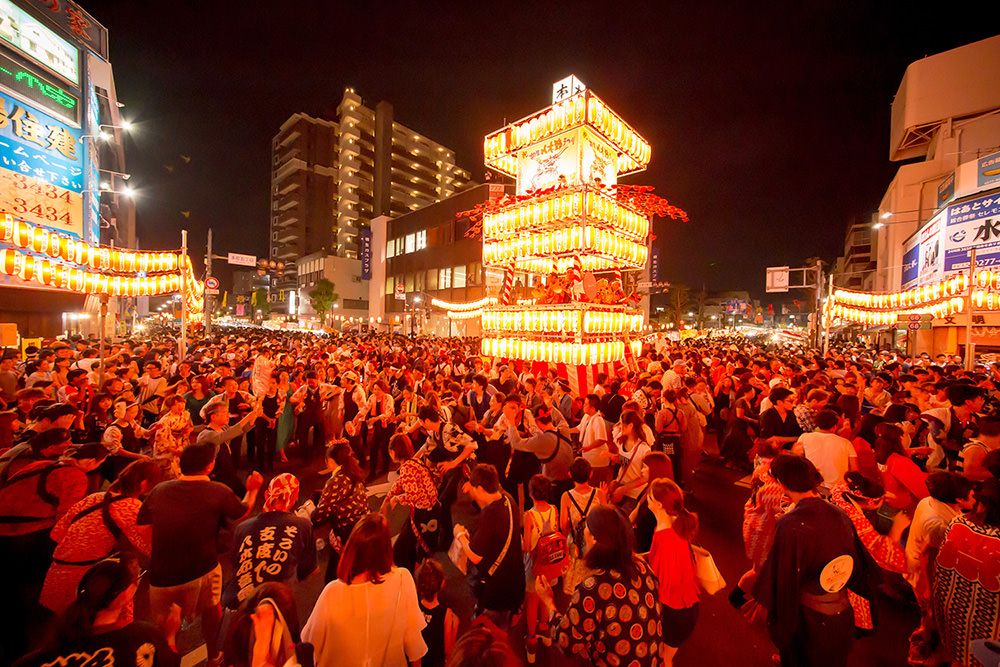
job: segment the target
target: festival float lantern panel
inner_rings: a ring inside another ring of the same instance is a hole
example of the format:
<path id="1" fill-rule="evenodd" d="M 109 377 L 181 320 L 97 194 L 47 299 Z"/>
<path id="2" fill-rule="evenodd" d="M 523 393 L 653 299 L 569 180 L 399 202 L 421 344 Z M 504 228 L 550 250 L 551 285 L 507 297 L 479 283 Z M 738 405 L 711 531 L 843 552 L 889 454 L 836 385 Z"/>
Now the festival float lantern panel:
<path id="1" fill-rule="evenodd" d="M 643 170 L 648 165 L 651 154 L 650 145 L 609 107 L 590 91 L 586 90 L 488 135 L 484 142 L 486 165 L 521 180 L 524 153 L 543 145 L 548 140 L 563 135 L 571 135 L 573 130 L 586 129 L 593 139 L 581 137 L 581 143 L 586 139 L 606 145 L 616 156 L 613 174 L 620 176 Z M 546 186 L 534 185 L 535 190 Z"/>

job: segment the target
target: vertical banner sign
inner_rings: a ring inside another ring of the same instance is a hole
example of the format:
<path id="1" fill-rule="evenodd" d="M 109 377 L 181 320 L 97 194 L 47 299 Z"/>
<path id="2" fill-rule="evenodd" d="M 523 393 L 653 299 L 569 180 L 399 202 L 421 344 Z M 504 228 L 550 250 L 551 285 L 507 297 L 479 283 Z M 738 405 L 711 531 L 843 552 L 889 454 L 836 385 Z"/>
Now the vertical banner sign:
<path id="1" fill-rule="evenodd" d="M 947 225 L 944 268 L 945 273 L 965 269 L 969 267 L 971 249 L 975 247 L 977 255 L 976 262 L 978 267 L 993 267 L 1000 266 L 1000 194 L 977 199 L 948 207 L 947 212 Z"/>
<path id="2" fill-rule="evenodd" d="M 944 242 L 945 214 L 943 213 L 935 217 L 919 231 L 919 252 L 918 271 L 919 281 L 921 285 L 943 279 L 944 275 Z"/>
<path id="3" fill-rule="evenodd" d="M 918 268 L 920 248 L 918 242 L 918 235 L 914 234 L 904 245 L 903 263 L 902 270 L 901 286 L 904 290 L 909 289 L 917 284 L 919 276 Z"/>
<path id="4" fill-rule="evenodd" d="M 88 233 L 84 235 L 85 240 L 95 245 L 100 244 L 100 208 L 101 202 L 99 174 L 99 149 L 96 140 L 90 139 L 87 143 L 86 155 L 88 159 L 87 172 L 87 185 L 89 204 L 87 211 L 86 229 Z M 100 111 L 95 88 L 88 68 L 87 99 L 87 126 L 89 130 L 88 134 L 97 135 L 100 131 Z"/>
<path id="5" fill-rule="evenodd" d="M 368 227 L 362 229 L 360 233 L 361 239 L 360 250 L 361 266 L 362 274 L 361 276 L 362 280 L 371 280 L 371 274 L 372 249 L 371 239 L 372 241 L 371 229 Z"/>
<path id="6" fill-rule="evenodd" d="M 659 282 L 659 267 L 660 263 L 659 258 L 659 248 L 654 247 L 650 254 L 650 282 Z"/>

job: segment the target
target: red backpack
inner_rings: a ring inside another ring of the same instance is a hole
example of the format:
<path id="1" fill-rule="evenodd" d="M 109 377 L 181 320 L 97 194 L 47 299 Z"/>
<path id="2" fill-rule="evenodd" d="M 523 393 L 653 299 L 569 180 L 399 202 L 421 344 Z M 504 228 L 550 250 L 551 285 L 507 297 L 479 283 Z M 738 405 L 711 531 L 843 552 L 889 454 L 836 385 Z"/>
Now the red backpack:
<path id="1" fill-rule="evenodd" d="M 557 579 L 568 571 L 570 563 L 567 541 L 564 535 L 557 529 L 540 536 L 532 552 L 533 573 L 536 577 L 543 576 L 550 581 Z"/>

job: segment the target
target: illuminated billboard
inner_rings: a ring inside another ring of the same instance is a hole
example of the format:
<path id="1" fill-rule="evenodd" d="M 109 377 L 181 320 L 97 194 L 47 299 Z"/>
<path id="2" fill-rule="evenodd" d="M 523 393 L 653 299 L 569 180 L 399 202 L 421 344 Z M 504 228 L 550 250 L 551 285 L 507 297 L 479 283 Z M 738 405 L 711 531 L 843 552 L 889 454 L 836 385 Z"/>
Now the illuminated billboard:
<path id="1" fill-rule="evenodd" d="M 59 118 L 75 125 L 79 123 L 79 102 L 77 97 L 32 69 L 14 60 L 3 53 L 0 53 L 0 85 L 29 102 Z"/>
<path id="2" fill-rule="evenodd" d="M 8 0 L 0 0 L 0 38 L 19 52 L 29 57 L 74 84 L 80 84 L 79 64 L 80 56 L 78 48 L 62 38 L 35 18 Z"/>
<path id="3" fill-rule="evenodd" d="M 84 188 L 83 156 L 80 144 L 81 130 L 71 127 L 4 92 L 0 92 L 0 208 L 31 222 L 77 236 L 83 236 L 83 218 L 82 195 Z"/>

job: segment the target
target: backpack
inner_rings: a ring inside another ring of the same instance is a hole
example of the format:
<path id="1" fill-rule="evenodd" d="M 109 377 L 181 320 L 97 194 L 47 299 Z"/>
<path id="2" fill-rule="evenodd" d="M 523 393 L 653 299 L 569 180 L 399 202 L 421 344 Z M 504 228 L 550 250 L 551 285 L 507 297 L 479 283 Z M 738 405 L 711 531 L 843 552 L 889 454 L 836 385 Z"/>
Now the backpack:
<path id="1" fill-rule="evenodd" d="M 571 528 L 572 532 L 573 541 L 579 555 L 582 555 L 583 547 L 585 543 L 584 531 L 586 519 L 596 494 L 597 489 L 593 489 L 584 508 L 580 508 L 572 494 L 568 495 L 569 500 L 577 510 L 581 517 L 579 522 L 573 523 Z"/>
<path id="2" fill-rule="evenodd" d="M 556 529 L 539 537 L 537 542 L 532 552 L 532 572 L 536 577 L 543 576 L 550 581 L 558 578 L 568 570 L 569 564 L 569 555 L 566 537 Z"/>

